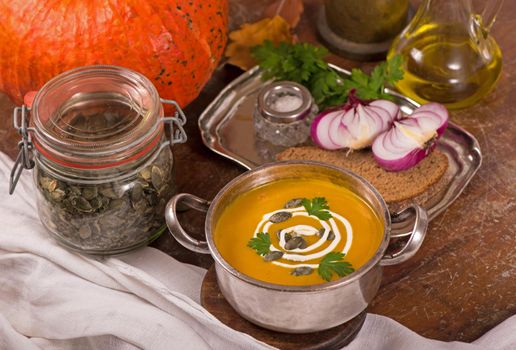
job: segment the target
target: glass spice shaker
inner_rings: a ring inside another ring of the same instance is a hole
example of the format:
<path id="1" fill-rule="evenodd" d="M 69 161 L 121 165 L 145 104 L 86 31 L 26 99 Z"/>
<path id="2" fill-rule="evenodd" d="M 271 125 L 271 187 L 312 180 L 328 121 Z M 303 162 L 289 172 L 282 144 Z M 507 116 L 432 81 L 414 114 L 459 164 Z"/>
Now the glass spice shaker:
<path id="1" fill-rule="evenodd" d="M 297 83 L 288 81 L 280 81 L 267 85 L 261 89 L 258 95 L 256 107 L 253 118 L 255 130 L 259 138 L 263 139 L 274 145 L 288 147 L 294 146 L 303 143 L 308 139 L 310 132 L 310 124 L 317 112 L 317 107 L 309 91 L 303 86 Z"/>
<path id="2" fill-rule="evenodd" d="M 34 168 L 33 174 L 40 220 L 50 234 L 60 243 L 70 249 L 84 253 L 105 255 L 121 253 L 147 244 L 156 238 L 165 230 L 164 211 L 166 203 L 175 192 L 172 144 L 186 142 L 186 135 L 183 129 L 186 119 L 182 111 L 175 101 L 161 100 L 153 84 L 141 74 L 121 67 L 111 66 L 86 66 L 63 73 L 48 82 L 38 91 L 30 110 L 25 106 L 14 108 L 14 124 L 22 136 L 19 154 L 11 173 L 10 194 L 14 190 L 22 170 Z M 174 105 L 176 111 L 174 117 L 164 117 L 163 103 Z M 170 127 L 170 139 L 165 136 L 165 126 Z"/>

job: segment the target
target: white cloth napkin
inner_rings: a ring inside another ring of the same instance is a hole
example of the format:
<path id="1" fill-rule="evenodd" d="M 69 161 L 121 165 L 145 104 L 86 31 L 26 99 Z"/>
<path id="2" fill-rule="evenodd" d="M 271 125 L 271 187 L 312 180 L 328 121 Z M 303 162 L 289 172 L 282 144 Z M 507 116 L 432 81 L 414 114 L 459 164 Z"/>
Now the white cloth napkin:
<path id="1" fill-rule="evenodd" d="M 37 349 L 100 349 L 104 350 L 151 349 L 196 349 L 272 349 L 265 344 L 225 326 L 199 305 L 200 286 L 205 271 L 197 267 L 181 263 L 154 248 L 147 247 L 126 255 L 114 258 L 91 258 L 70 252 L 57 245 L 47 234 L 39 221 L 32 182 L 29 171 L 23 174 L 13 196 L 7 195 L 7 185 L 12 161 L 0 152 L 0 252 L 0 350 Z M 358 336 L 347 349 L 461 349 L 516 349 L 516 316 L 509 319 L 472 344 L 455 342 L 447 343 L 423 338 L 391 319 L 381 316 L 369 314 Z"/>

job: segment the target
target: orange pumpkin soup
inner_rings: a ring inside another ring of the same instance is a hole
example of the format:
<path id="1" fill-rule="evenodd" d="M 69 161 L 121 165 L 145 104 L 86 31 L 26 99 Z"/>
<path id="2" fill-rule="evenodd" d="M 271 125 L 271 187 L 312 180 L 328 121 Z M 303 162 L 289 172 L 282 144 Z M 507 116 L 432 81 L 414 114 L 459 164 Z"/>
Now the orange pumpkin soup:
<path id="1" fill-rule="evenodd" d="M 254 189 L 239 196 L 224 209 L 215 227 L 214 240 L 217 247 L 224 259 L 237 270 L 249 276 L 262 281 L 284 285 L 309 285 L 318 284 L 344 276 L 359 268 L 372 258 L 380 244 L 384 228 L 381 220 L 367 203 L 348 189 L 326 181 L 311 179 L 288 179 L 273 182 Z"/>

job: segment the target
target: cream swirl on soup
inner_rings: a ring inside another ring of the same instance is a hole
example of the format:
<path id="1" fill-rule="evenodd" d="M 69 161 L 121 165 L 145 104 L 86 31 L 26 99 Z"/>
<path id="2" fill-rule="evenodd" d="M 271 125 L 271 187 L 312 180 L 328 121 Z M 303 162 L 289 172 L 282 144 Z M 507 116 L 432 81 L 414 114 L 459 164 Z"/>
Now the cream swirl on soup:
<path id="1" fill-rule="evenodd" d="M 275 251 L 279 251 L 283 252 L 282 259 L 295 262 L 303 262 L 321 258 L 333 251 L 340 243 L 343 238 L 343 236 L 336 222 L 337 219 L 345 228 L 345 244 L 341 252 L 345 254 L 349 251 L 353 240 L 353 230 L 349 221 L 341 215 L 327 209 L 331 216 L 330 220 L 322 220 L 315 216 L 309 214 L 304 206 L 301 205 L 295 208 L 283 209 L 276 210 L 265 214 L 262 219 L 257 225 L 254 232 L 254 237 L 257 237 L 258 233 L 263 232 L 270 233 L 269 231 L 274 223 L 270 221 L 271 217 L 275 214 L 284 212 L 291 213 L 292 217 L 301 216 L 308 217 L 318 224 L 322 229 L 306 224 L 289 226 L 278 231 L 279 247 L 271 243 L 269 248 L 271 252 Z M 287 249 L 287 234 L 298 236 L 310 236 L 319 235 L 320 238 L 314 243 L 302 248 Z M 309 267 L 315 269 L 319 267 L 319 264 L 311 264 L 305 263 L 297 264 L 293 264 L 276 261 L 272 261 L 273 264 L 287 268 Z M 325 248 L 313 253 L 310 253 L 327 243 L 332 231 L 335 236 Z"/>

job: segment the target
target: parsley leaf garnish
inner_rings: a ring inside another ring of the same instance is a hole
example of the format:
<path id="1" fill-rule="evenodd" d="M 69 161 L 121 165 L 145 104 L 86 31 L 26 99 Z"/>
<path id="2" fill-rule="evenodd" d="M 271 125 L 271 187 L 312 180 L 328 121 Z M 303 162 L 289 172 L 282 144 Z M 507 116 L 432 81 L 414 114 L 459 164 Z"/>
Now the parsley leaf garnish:
<path id="1" fill-rule="evenodd" d="M 318 273 L 325 281 L 330 281 L 334 272 L 340 277 L 343 277 L 355 271 L 350 263 L 346 261 L 343 261 L 345 254 L 340 252 L 330 252 L 322 259 L 319 265 L 318 269 Z"/>
<path id="2" fill-rule="evenodd" d="M 258 234 L 257 232 L 257 237 L 250 239 L 247 245 L 249 247 L 255 250 L 256 250 L 257 254 L 263 256 L 269 253 L 270 252 L 270 248 L 271 242 L 270 237 L 268 233 L 260 232 Z"/>
<path id="3" fill-rule="evenodd" d="M 294 81 L 303 85 L 309 89 L 315 101 L 321 110 L 327 107 L 340 105 L 346 102 L 349 92 L 354 88 L 358 97 L 364 99 L 393 99 L 383 92 L 385 84 L 391 84 L 403 78 L 402 58 L 398 55 L 376 66 L 369 76 L 359 69 L 353 69 L 350 77 L 342 76 L 330 67 L 323 58 L 329 53 L 324 47 L 317 47 L 307 43 L 290 44 L 281 42 L 277 47 L 271 41 L 267 41 L 262 44 L 253 48 L 252 53 L 263 71 L 263 80 L 273 79 Z"/>
<path id="4" fill-rule="evenodd" d="M 381 63 L 375 67 L 369 76 L 359 69 L 353 69 L 350 78 L 345 80 L 343 83 L 347 91 L 355 89 L 358 97 L 362 99 L 392 99 L 392 97 L 384 92 L 385 84 L 393 84 L 397 81 L 403 79 L 402 60 L 401 55 L 397 55 L 389 60 Z"/>
<path id="5" fill-rule="evenodd" d="M 309 215 L 317 216 L 320 220 L 327 220 L 333 217 L 329 211 L 328 212 L 329 207 L 325 198 L 323 197 L 316 197 L 311 200 L 303 199 L 302 203 L 305 209 Z"/>

